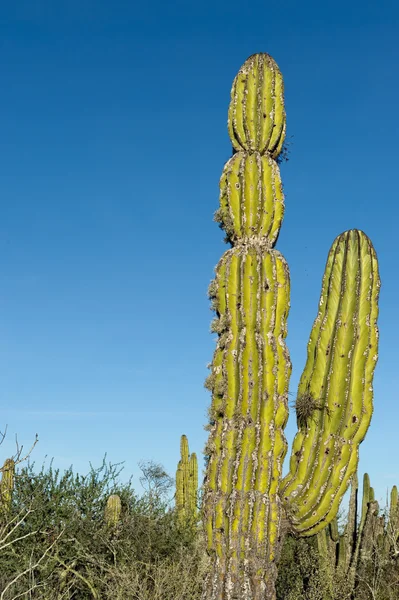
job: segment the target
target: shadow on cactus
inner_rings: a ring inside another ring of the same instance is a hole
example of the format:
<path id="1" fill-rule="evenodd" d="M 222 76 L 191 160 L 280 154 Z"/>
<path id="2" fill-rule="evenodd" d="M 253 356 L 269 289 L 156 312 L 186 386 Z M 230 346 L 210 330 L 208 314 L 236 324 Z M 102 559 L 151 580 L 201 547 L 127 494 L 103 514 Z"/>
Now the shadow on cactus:
<path id="1" fill-rule="evenodd" d="M 372 412 L 372 380 L 377 357 L 378 332 L 377 327 L 379 280 L 376 254 L 368 237 L 359 230 L 346 231 L 335 239 L 328 256 L 317 315 L 310 336 L 306 363 L 299 385 L 296 404 L 299 429 L 293 444 L 288 474 L 282 479 L 282 467 L 287 448 L 284 432 L 288 417 L 288 392 L 291 364 L 285 341 L 290 300 L 289 268 L 284 258 L 275 248 L 284 214 L 284 195 L 277 161 L 284 143 L 286 126 L 282 75 L 274 60 L 268 54 L 255 54 L 246 61 L 233 82 L 228 117 L 228 130 L 235 153 L 225 165 L 220 182 L 220 207 L 216 215 L 231 245 L 217 264 L 215 278 L 210 287 L 212 307 L 216 311 L 217 321 L 212 327 L 218 337 L 207 386 L 212 392 L 208 442 L 205 453 L 208 457 L 203 500 L 203 518 L 212 565 L 204 589 L 204 600 L 274 600 L 278 560 L 285 533 L 289 531 L 302 536 L 311 536 L 325 528 L 336 516 L 340 502 L 357 468 L 359 447 L 368 429 Z"/>

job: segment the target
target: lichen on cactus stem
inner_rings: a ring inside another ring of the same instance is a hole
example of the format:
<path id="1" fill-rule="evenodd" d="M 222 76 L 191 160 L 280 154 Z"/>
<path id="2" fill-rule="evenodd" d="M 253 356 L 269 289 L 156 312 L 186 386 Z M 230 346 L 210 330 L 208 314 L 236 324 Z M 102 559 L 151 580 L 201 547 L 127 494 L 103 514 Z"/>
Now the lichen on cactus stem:
<path id="1" fill-rule="evenodd" d="M 369 426 L 372 410 L 372 379 L 377 356 L 377 325 L 379 279 L 376 256 L 370 241 L 361 231 L 353 230 L 340 235 L 334 243 L 327 262 L 318 314 L 310 337 L 307 362 L 301 379 L 296 405 L 299 430 L 294 442 L 289 474 L 281 481 L 282 464 L 286 453 L 284 430 L 288 416 L 287 399 L 291 365 L 285 342 L 289 307 L 289 271 L 283 256 L 274 248 L 284 214 L 284 201 L 277 159 L 284 143 L 285 123 L 282 76 L 274 60 L 264 53 L 249 57 L 233 82 L 228 121 L 228 129 L 235 153 L 225 166 L 220 183 L 220 207 L 216 215 L 232 247 L 224 253 L 216 268 L 216 276 L 208 291 L 217 317 L 211 328 L 219 336 L 206 386 L 212 391 L 208 443 L 205 451 L 208 458 L 203 499 L 203 518 L 212 562 L 204 588 L 204 600 L 274 600 L 278 558 L 285 530 L 289 528 L 302 536 L 318 532 L 334 519 L 341 499 L 357 467 L 359 446 Z"/>

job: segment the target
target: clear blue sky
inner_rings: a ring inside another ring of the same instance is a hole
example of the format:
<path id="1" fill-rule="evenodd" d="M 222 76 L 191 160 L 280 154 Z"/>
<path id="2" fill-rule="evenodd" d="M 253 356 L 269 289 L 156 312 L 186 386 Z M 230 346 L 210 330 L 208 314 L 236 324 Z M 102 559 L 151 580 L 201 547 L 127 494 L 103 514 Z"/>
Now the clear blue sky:
<path id="1" fill-rule="evenodd" d="M 89 460 L 98 465 L 106 451 L 111 462 L 126 461 L 126 475 L 133 473 L 137 481 L 139 459 L 160 460 L 173 475 L 178 458 L 180 434 L 187 433 L 191 449 L 201 455 L 206 436 L 203 428 L 210 399 L 203 386 L 214 347 L 206 289 L 224 247 L 222 233 L 211 219 L 218 204 L 218 181 L 224 164 L 231 154 L 226 124 L 230 87 L 238 68 L 251 53 L 267 51 L 277 60 L 285 79 L 290 161 L 281 168 L 286 196 L 286 215 L 277 247 L 291 265 L 292 297 L 288 342 L 294 366 L 292 394 L 304 365 L 307 339 L 317 309 L 322 273 L 329 248 L 336 235 L 353 226 L 362 229 L 372 238 L 379 257 L 383 285 L 380 306 L 380 356 L 375 379 L 375 414 L 367 437 L 361 448 L 361 471 L 367 469 L 380 497 L 399 479 L 397 444 L 399 425 L 398 380 L 398 208 L 397 204 L 398 122 L 399 7 L 396 1 L 273 2 L 224 0 L 145 2 L 90 0 L 29 1 L 3 2 L 0 17 L 1 94 L 0 101 L 1 218 L 0 232 L 0 424 L 8 424 L 8 437 L 0 452 L 4 458 L 12 451 L 14 434 L 27 446 L 37 431 L 40 441 L 33 456 L 40 463 L 46 454 L 62 469 L 72 463 L 80 471 L 87 471 Z M 290 441 L 296 428 L 293 414 L 285 431 Z"/>

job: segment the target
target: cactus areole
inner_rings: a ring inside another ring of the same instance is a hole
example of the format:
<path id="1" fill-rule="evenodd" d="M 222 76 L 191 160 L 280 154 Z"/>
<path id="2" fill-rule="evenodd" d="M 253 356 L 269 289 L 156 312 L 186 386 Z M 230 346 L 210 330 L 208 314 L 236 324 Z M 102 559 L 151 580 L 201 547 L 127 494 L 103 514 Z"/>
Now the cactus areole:
<path id="1" fill-rule="evenodd" d="M 328 259 L 318 313 L 308 346 L 308 358 L 297 395 L 298 425 L 288 476 L 282 479 L 282 467 L 287 448 L 284 431 L 288 416 L 288 392 L 291 364 L 286 344 L 290 287 L 288 266 L 280 252 L 274 249 L 284 214 L 284 198 L 277 159 L 283 147 L 286 126 L 282 75 L 274 60 L 268 54 L 255 54 L 244 63 L 234 81 L 228 115 L 228 129 L 235 153 L 224 167 L 220 183 L 220 206 L 216 217 L 225 231 L 231 246 L 219 261 L 209 293 L 216 316 L 212 329 L 219 335 L 207 385 L 212 393 L 203 504 L 203 520 L 212 564 L 204 587 L 203 600 L 274 600 L 278 558 L 284 533 L 289 529 L 301 535 L 311 535 L 322 529 L 335 517 L 339 504 L 357 467 L 358 447 L 368 428 L 372 411 L 372 378 L 377 355 L 377 305 L 379 282 L 375 251 L 366 235 L 356 230 L 346 232 L 335 240 Z"/>

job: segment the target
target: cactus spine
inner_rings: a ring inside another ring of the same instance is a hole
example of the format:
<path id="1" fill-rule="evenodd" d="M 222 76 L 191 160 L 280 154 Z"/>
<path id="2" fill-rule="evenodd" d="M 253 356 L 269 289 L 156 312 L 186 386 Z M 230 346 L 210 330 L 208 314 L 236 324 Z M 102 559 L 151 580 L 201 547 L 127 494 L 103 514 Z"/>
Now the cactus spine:
<path id="1" fill-rule="evenodd" d="M 196 453 L 189 454 L 189 447 L 187 437 L 182 434 L 180 445 L 181 458 L 178 464 L 176 475 L 176 494 L 175 499 L 178 516 L 181 521 L 195 521 L 197 514 L 198 478 L 198 465 Z"/>
<path id="2" fill-rule="evenodd" d="M 12 493 L 14 485 L 15 463 L 14 459 L 10 458 L 6 459 L 1 469 L 0 494 L 0 506 L 3 512 L 7 512 L 10 510 L 12 498 Z"/>
<path id="3" fill-rule="evenodd" d="M 284 430 L 288 416 L 287 397 L 291 365 L 285 341 L 289 308 L 289 272 L 285 259 L 274 247 L 284 214 L 284 201 L 277 159 L 284 143 L 285 123 L 282 76 L 274 60 L 265 53 L 249 57 L 233 82 L 228 121 L 228 129 L 235 153 L 224 168 L 220 184 L 220 206 L 216 216 L 232 246 L 220 259 L 209 293 L 217 317 L 213 325 L 218 338 L 207 386 L 212 392 L 208 442 L 206 450 L 208 457 L 203 506 L 204 520 L 212 566 L 204 588 L 204 600 L 259 600 L 275 598 L 276 563 L 281 545 L 283 519 L 298 534 L 312 535 L 335 517 L 341 499 L 357 466 L 359 444 L 365 435 L 372 412 L 372 378 L 377 352 L 377 302 L 379 283 L 375 253 L 369 240 L 361 231 L 346 232 L 337 238 L 330 253 L 323 282 L 320 310 L 311 334 L 307 362 L 298 393 L 297 410 L 299 431 L 296 437 L 288 476 L 281 481 L 282 464 L 286 453 Z"/>
<path id="4" fill-rule="evenodd" d="M 121 500 L 118 494 L 113 494 L 108 498 L 105 509 L 104 518 L 107 526 L 112 527 L 116 527 L 120 519 L 121 513 Z"/>

